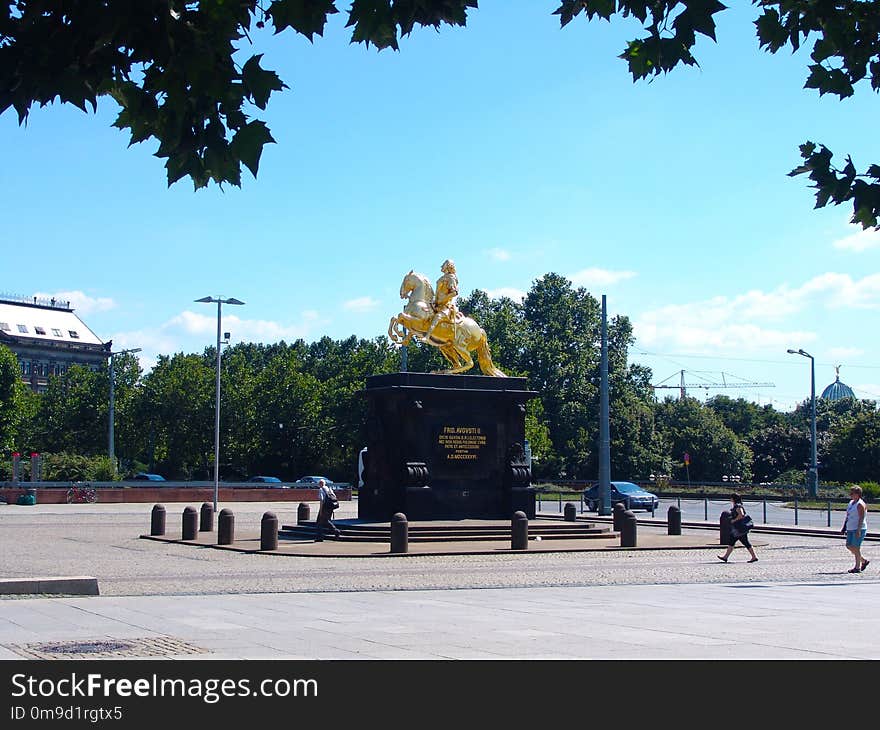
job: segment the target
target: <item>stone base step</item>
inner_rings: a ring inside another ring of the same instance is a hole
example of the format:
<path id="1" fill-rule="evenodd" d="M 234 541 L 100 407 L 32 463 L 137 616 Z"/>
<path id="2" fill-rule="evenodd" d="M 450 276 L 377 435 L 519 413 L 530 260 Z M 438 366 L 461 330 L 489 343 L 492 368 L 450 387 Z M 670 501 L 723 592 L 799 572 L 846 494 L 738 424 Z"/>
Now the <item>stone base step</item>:
<path id="1" fill-rule="evenodd" d="M 415 523 L 408 526 L 408 538 L 410 542 L 447 542 L 508 541 L 512 538 L 510 525 L 502 523 L 470 524 L 441 524 Z M 584 522 L 557 522 L 553 523 L 530 523 L 528 536 L 551 540 L 606 539 L 617 535 L 607 526 Z M 342 535 L 338 538 L 332 535 L 325 535 L 325 539 L 358 542 L 390 542 L 391 532 L 389 523 L 346 523 L 338 520 L 335 524 Z M 283 525 L 279 532 L 279 539 L 294 539 L 313 538 L 316 532 L 315 521 L 305 521 L 297 525 Z"/>

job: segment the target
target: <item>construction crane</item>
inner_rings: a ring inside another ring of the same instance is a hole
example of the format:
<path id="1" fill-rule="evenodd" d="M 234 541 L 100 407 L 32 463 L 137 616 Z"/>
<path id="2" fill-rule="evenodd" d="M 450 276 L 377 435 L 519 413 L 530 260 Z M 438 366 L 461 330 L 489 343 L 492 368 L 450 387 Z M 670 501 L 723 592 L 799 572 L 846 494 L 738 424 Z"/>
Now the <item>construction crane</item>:
<path id="1" fill-rule="evenodd" d="M 680 392 L 680 399 L 686 398 L 688 388 L 718 389 L 737 388 L 775 387 L 775 384 L 770 382 L 750 382 L 729 373 L 721 372 L 721 382 L 706 379 L 702 382 L 696 382 L 686 383 L 685 378 L 685 369 L 670 376 L 656 385 L 650 386 L 655 389 L 678 389 Z M 677 375 L 681 377 L 678 385 L 665 384 Z M 728 378 L 735 378 L 736 382 L 728 382 Z M 690 375 L 696 375 L 692 371 Z"/>

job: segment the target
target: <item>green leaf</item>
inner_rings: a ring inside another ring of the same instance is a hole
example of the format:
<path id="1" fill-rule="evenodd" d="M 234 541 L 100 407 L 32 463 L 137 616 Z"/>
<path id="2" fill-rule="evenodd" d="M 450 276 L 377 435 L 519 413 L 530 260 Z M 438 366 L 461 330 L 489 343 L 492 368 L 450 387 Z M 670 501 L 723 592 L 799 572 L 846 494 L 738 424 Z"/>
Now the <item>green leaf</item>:
<path id="1" fill-rule="evenodd" d="M 286 86 L 274 71 L 262 69 L 258 63 L 264 54 L 258 54 L 251 57 L 245 64 L 242 70 L 242 81 L 244 85 L 246 94 L 252 98 L 255 105 L 261 109 L 265 109 L 272 91 L 282 91 Z"/>
<path id="2" fill-rule="evenodd" d="M 560 16 L 560 27 L 564 27 L 585 9 L 586 3 L 584 0 L 563 0 L 560 6 L 552 14 Z"/>
<path id="3" fill-rule="evenodd" d="M 788 37 L 788 33 L 782 25 L 780 21 L 780 17 L 776 10 L 772 9 L 765 9 L 764 13 L 754 22 L 757 30 L 757 35 L 760 43 L 760 47 L 765 48 L 770 52 L 775 53 L 786 44 Z"/>
<path id="4" fill-rule="evenodd" d="M 597 15 L 605 20 L 609 20 L 616 10 L 616 0 L 589 0 L 585 3 L 587 10 L 588 18 L 591 19 Z"/>
<path id="5" fill-rule="evenodd" d="M 256 178 L 264 144 L 275 142 L 264 122 L 256 120 L 239 129 L 233 138 L 231 145 L 232 152 L 252 173 Z"/>
<path id="6" fill-rule="evenodd" d="M 277 34 L 289 27 L 312 41 L 315 34 L 322 36 L 329 15 L 339 13 L 333 0 L 273 0 L 266 14 L 271 18 Z"/>
<path id="7" fill-rule="evenodd" d="M 390 0 L 353 0 L 349 13 L 349 20 L 345 27 L 353 27 L 351 42 L 362 42 L 368 45 L 372 43 L 380 50 L 390 47 L 398 51 L 397 26 Z"/>

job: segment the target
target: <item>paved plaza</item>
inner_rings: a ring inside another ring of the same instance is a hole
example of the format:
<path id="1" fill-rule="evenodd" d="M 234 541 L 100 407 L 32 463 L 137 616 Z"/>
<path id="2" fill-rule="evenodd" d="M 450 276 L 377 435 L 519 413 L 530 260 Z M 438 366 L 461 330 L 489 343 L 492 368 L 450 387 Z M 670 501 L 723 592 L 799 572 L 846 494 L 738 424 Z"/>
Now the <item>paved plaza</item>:
<path id="1" fill-rule="evenodd" d="M 745 550 L 737 549 L 728 565 L 718 562 L 711 544 L 718 531 L 686 529 L 680 549 L 622 550 L 610 548 L 570 553 L 539 552 L 483 554 L 338 557 L 252 554 L 141 539 L 149 530 L 151 504 L 0 506 L 0 577 L 96 576 L 101 596 L 8 596 L 0 599 L 0 659 L 71 657 L 64 647 L 73 642 L 93 644 L 92 657 L 365 659 L 530 658 L 758 658 L 853 659 L 880 658 L 880 622 L 873 607 L 880 605 L 880 543 L 866 542 L 865 553 L 873 562 L 864 574 L 847 574 L 852 561 L 841 539 L 785 534 L 754 534 L 759 563 L 747 564 Z M 282 522 L 295 523 L 295 503 L 232 503 L 237 531 L 257 530 L 263 511 L 274 511 Z M 184 505 L 167 504 L 169 532 L 177 530 Z M 357 503 L 343 503 L 340 518 L 355 517 Z M 648 543 L 652 528 L 639 525 L 639 535 Z"/>

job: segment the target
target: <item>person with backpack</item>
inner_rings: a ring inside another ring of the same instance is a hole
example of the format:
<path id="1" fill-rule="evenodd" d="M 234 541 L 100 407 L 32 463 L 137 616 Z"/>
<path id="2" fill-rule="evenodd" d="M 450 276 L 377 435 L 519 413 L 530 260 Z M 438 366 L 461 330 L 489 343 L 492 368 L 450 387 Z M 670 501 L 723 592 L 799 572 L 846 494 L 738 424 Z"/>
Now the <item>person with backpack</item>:
<path id="1" fill-rule="evenodd" d="M 752 519 L 746 512 L 740 495 L 732 494 L 730 498 L 732 504 L 731 513 L 730 534 L 727 550 L 724 555 L 717 555 L 718 559 L 726 563 L 734 549 L 737 539 L 749 552 L 751 557 L 747 562 L 751 563 L 759 561 L 748 537 L 748 533 L 753 525 Z"/>
<path id="2" fill-rule="evenodd" d="M 333 512 L 339 505 L 335 493 L 323 478 L 318 481 L 318 495 L 320 502 L 319 512 L 316 521 L 316 535 L 315 542 L 323 541 L 323 533 L 326 528 L 331 529 L 337 538 L 341 535 L 340 531 L 332 521 L 332 516 Z"/>

